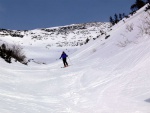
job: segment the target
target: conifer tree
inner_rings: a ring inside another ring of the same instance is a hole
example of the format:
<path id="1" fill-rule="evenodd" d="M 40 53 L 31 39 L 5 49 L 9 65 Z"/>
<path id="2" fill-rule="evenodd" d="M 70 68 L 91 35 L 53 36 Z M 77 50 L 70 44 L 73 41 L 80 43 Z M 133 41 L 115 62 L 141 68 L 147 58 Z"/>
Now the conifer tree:
<path id="1" fill-rule="evenodd" d="M 114 19 L 115 23 L 118 23 L 119 19 L 118 21 L 118 15 L 116 14 L 114 15 L 115 19 L 115 21 Z"/>
<path id="2" fill-rule="evenodd" d="M 135 3 L 138 9 L 139 9 L 145 5 L 145 2 L 141 0 L 136 0 L 136 3 Z"/>
<path id="3" fill-rule="evenodd" d="M 125 13 L 123 13 L 122 16 L 123 19 L 125 17 Z"/>
<path id="4" fill-rule="evenodd" d="M 138 10 L 137 4 L 133 4 L 130 8 L 132 12 L 134 12 Z"/>
<path id="5" fill-rule="evenodd" d="M 119 14 L 119 19 L 122 20 L 122 14 Z"/>
<path id="6" fill-rule="evenodd" d="M 110 15 L 110 22 L 113 26 L 114 25 L 114 21 L 112 17 Z"/>

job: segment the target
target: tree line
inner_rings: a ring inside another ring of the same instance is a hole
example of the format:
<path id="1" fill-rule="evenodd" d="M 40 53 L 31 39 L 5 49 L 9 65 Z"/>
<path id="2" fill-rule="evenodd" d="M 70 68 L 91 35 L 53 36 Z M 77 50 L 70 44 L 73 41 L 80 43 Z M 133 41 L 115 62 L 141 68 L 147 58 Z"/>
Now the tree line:
<path id="1" fill-rule="evenodd" d="M 135 12 L 141 8 L 146 4 L 149 3 L 150 4 L 150 0 L 144 0 L 146 1 L 140 0 L 136 0 L 134 4 L 132 6 L 131 4 L 130 10 L 131 8 L 131 13 L 129 14 L 134 14 Z M 110 22 L 112 25 L 112 26 L 116 24 L 125 17 L 129 17 L 125 15 L 125 13 L 120 14 L 122 13 L 118 14 L 114 14 L 114 19 L 111 15 L 110 18 Z M 147 10 L 150 9 L 150 5 L 149 7 L 147 7 Z"/>

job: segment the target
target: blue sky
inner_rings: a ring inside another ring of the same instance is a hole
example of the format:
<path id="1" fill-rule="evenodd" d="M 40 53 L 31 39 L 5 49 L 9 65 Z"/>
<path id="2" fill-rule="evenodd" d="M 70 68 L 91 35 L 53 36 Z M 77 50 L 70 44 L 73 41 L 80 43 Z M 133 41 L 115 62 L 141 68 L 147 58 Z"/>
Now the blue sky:
<path id="1" fill-rule="evenodd" d="M 0 0 L 0 28 L 10 29 L 15 30 L 27 30 L 39 28 L 45 28 L 59 26 L 67 25 L 72 24 L 90 22 L 107 22 L 109 21 L 109 17 L 112 16 L 112 18 L 116 12 L 117 14 L 122 13 L 129 14 L 130 10 L 130 6 L 134 3 L 135 3 L 135 0 Z"/>

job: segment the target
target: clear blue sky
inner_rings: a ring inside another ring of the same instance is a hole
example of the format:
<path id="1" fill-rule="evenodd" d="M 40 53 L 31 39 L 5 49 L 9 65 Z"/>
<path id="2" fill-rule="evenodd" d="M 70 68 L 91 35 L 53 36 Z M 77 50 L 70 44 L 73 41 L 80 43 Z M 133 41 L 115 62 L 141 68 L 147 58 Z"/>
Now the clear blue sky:
<path id="1" fill-rule="evenodd" d="M 117 14 L 122 13 L 129 14 L 130 10 L 130 6 L 135 3 L 135 0 L 0 0 L 0 28 L 10 29 L 15 30 L 27 30 L 39 28 L 44 28 L 51 27 L 60 26 L 79 23 L 92 22 L 96 21 L 97 22 L 107 22 L 109 21 L 109 17 L 112 16 L 112 18 L 116 12 Z"/>

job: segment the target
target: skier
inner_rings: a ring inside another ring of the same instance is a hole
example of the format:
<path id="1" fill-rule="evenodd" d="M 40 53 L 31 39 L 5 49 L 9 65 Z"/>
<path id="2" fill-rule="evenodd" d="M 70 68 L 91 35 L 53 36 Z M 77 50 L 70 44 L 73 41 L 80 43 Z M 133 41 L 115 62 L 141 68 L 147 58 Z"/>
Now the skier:
<path id="1" fill-rule="evenodd" d="M 68 65 L 66 58 L 69 56 L 63 51 L 61 55 L 60 60 L 62 58 L 64 65 L 64 67 L 67 67 Z"/>

